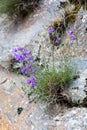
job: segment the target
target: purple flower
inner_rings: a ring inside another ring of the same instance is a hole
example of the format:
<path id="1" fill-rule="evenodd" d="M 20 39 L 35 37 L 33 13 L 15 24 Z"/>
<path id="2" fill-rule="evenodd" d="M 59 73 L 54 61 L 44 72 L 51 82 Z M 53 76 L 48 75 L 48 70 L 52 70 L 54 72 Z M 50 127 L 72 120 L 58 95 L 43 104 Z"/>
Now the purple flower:
<path id="1" fill-rule="evenodd" d="M 15 54 L 14 57 L 15 60 L 19 61 L 20 59 L 20 55 L 19 54 Z"/>
<path id="2" fill-rule="evenodd" d="M 59 37 L 59 38 L 55 40 L 56 45 L 57 44 L 61 41 L 61 37 Z"/>
<path id="3" fill-rule="evenodd" d="M 36 79 L 36 77 L 34 76 L 32 76 L 30 77 L 31 81 L 35 81 Z"/>
<path id="4" fill-rule="evenodd" d="M 29 78 L 27 81 L 28 86 L 29 85 L 31 84 L 31 80 Z"/>
<path id="5" fill-rule="evenodd" d="M 18 47 L 20 48 L 15 48 L 14 47 L 13 52 L 21 51 L 25 48 L 21 47 Z"/>
<path id="6" fill-rule="evenodd" d="M 29 63 L 27 67 L 27 68 L 31 69 L 32 67 Z"/>
<path id="7" fill-rule="evenodd" d="M 51 34 L 53 34 L 55 30 L 54 29 L 50 29 L 49 32 Z"/>
<path id="8" fill-rule="evenodd" d="M 24 56 L 31 54 L 31 52 L 32 51 L 28 50 L 22 53 Z"/>
<path id="9" fill-rule="evenodd" d="M 27 69 L 23 67 L 21 70 L 22 73 L 25 73 L 26 70 Z"/>
<path id="10" fill-rule="evenodd" d="M 29 73 L 28 69 L 26 68 L 22 68 L 21 71 L 23 74 L 28 75 Z"/>
<path id="11" fill-rule="evenodd" d="M 57 45 L 59 43 L 58 39 L 56 39 L 55 42 Z"/>
<path id="12" fill-rule="evenodd" d="M 35 87 L 37 84 L 35 80 L 36 80 L 35 76 L 31 76 L 30 79 L 27 80 L 27 84 L 33 86 L 31 87 Z"/>
<path id="13" fill-rule="evenodd" d="M 31 52 L 32 51 L 28 50 L 27 49 L 26 54 L 31 54 Z"/>
<path id="14" fill-rule="evenodd" d="M 22 57 L 21 55 L 19 60 L 22 64 L 23 62 L 24 64 L 25 58 L 22 54 Z"/>
<path id="15" fill-rule="evenodd" d="M 68 32 L 68 34 L 72 35 L 74 33 L 72 29 L 69 29 Z"/>
<path id="16" fill-rule="evenodd" d="M 38 86 L 37 85 L 37 83 L 35 82 L 31 82 L 32 87 Z"/>
<path id="17" fill-rule="evenodd" d="M 19 51 L 21 51 L 25 49 L 23 47 L 19 47 L 18 50 Z"/>
<path id="18" fill-rule="evenodd" d="M 13 52 L 17 52 L 18 50 L 19 49 L 15 48 L 14 47 Z"/>
<path id="19" fill-rule="evenodd" d="M 26 56 L 27 55 L 26 52 L 23 52 L 22 55 Z"/>
<path id="20" fill-rule="evenodd" d="M 73 34 L 70 38 L 71 42 L 72 41 L 76 40 L 76 38 Z"/>
<path id="21" fill-rule="evenodd" d="M 22 56 L 18 54 L 15 54 L 14 57 L 14 59 L 22 63 L 25 61 L 25 58 L 22 54 Z"/>
<path id="22" fill-rule="evenodd" d="M 28 59 L 29 61 L 34 62 L 34 59 L 32 57 L 28 57 Z"/>

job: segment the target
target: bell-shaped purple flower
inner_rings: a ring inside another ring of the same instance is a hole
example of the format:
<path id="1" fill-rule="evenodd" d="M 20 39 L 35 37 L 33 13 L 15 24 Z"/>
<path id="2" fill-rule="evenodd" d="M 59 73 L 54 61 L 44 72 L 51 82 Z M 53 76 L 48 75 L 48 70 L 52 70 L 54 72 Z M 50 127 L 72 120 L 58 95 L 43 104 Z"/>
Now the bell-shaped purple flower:
<path id="1" fill-rule="evenodd" d="M 57 44 L 59 44 L 61 40 L 61 37 L 60 37 L 56 39 L 55 42 Z"/>
<path id="2" fill-rule="evenodd" d="M 54 29 L 50 29 L 49 32 L 51 34 L 52 34 L 56 31 Z"/>
<path id="3" fill-rule="evenodd" d="M 71 42 L 72 41 L 76 40 L 76 38 L 73 34 L 70 38 Z"/>
<path id="4" fill-rule="evenodd" d="M 72 35 L 74 33 L 72 29 L 69 29 L 68 32 L 68 34 Z"/>

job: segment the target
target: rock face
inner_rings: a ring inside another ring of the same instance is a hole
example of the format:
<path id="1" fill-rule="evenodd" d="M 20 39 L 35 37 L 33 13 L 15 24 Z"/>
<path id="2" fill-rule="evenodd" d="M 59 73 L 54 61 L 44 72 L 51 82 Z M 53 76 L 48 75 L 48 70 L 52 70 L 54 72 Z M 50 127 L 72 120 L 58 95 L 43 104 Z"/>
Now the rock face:
<path id="1" fill-rule="evenodd" d="M 12 73 L 10 73 L 1 67 L 0 68 L 0 130 L 42 130 L 40 129 L 48 130 L 49 124 L 50 126 L 53 121 L 50 118 L 48 114 L 45 114 L 44 108 L 46 107 L 43 105 L 37 105 L 34 103 L 29 103 L 29 101 L 27 95 L 23 92 L 22 87 L 23 87 L 23 83 L 21 83 L 25 81 L 25 78 L 21 76 L 21 77 L 16 75 Z M 53 124 L 54 125 L 49 127 L 52 128 L 56 125 Z"/>
<path id="2" fill-rule="evenodd" d="M 33 42 L 33 45 L 31 40 L 36 41 L 35 37 L 42 33 L 45 29 L 45 28 L 49 23 L 49 22 L 57 17 L 61 17 L 57 10 L 57 6 L 59 5 L 59 1 L 55 0 L 53 1 L 47 0 L 49 1 L 43 0 L 41 5 L 40 5 L 41 7 L 33 14 L 22 23 L 17 26 L 18 25 L 14 25 L 13 27 L 13 23 L 9 21 L 7 17 L 5 16 L 1 16 L 0 23 L 0 53 L 1 54 L 0 57 L 0 64 L 5 67 L 4 64 L 5 61 L 9 61 L 9 55 L 12 54 L 12 51 L 14 47 L 16 47 L 20 46 L 24 47 L 24 46 L 29 44 L 29 48 L 31 49 L 31 47 L 36 49 L 35 50 L 39 49 L 38 48 L 38 43 Z"/>
<path id="3" fill-rule="evenodd" d="M 27 97 L 24 93 L 21 88 L 22 86 L 22 84 L 20 82 L 20 78 L 16 76 L 15 75 L 10 73 L 5 70 L 2 70 L 4 69 L 0 67 L 0 128 L 1 128 L 0 130 L 21 130 L 23 129 L 28 130 L 28 129 L 30 130 L 31 126 L 32 125 L 27 125 L 26 123 L 26 119 L 28 115 L 26 114 L 24 114 L 26 110 L 25 111 L 25 106 L 27 109 L 28 101 Z M 20 113 L 19 115 L 17 111 L 20 106 L 21 108 L 22 106 L 23 110 L 21 113 L 21 116 Z M 32 105 L 28 107 L 28 109 L 32 109 L 31 108 Z M 24 120 L 25 117 L 25 122 Z M 23 79 L 22 80 L 23 82 Z"/>
<path id="4" fill-rule="evenodd" d="M 0 115 L 0 129 L 3 130 L 12 130 L 13 129 L 10 122 L 8 120 L 5 115 L 1 114 Z"/>
<path id="5" fill-rule="evenodd" d="M 13 53 L 12 51 L 14 47 L 22 46 L 23 47 L 25 46 L 30 49 L 33 50 L 34 55 L 36 56 L 38 52 L 39 47 L 41 44 L 41 53 L 40 58 L 46 57 L 48 62 L 48 60 L 51 56 L 51 46 L 49 38 L 48 30 L 49 25 L 55 20 L 53 19 L 59 19 L 63 17 L 63 13 L 64 9 L 57 8 L 60 6 L 60 1 L 62 1 L 62 2 L 66 0 L 62 0 L 58 1 L 59 0 L 47 0 L 49 1 L 43 0 L 42 3 L 37 11 L 29 17 L 22 23 L 18 25 L 13 25 L 13 22 L 8 20 L 9 19 L 5 16 L 4 15 L 0 17 L 0 56 L 0 63 L 3 67 L 7 69 L 9 66 L 11 57 L 9 56 Z M 79 15 L 76 21 L 74 26 L 71 27 L 75 30 L 75 33 L 78 39 L 78 45 L 76 40 L 74 48 L 78 53 L 77 55 L 82 56 L 86 56 L 87 54 L 87 44 L 86 40 L 87 36 L 86 29 L 86 23 L 87 19 L 86 14 L 87 16 L 87 11 L 83 11 L 82 8 L 80 12 L 79 10 Z M 60 50 L 56 49 L 55 50 L 55 60 L 58 61 L 59 59 L 57 57 Z M 83 41 L 83 45 L 82 43 Z"/>
<path id="6" fill-rule="evenodd" d="M 49 113 L 44 104 L 41 104 L 29 103 L 28 99 L 24 92 L 22 91 L 23 83 L 21 82 L 25 82 L 26 79 L 20 75 L 18 76 L 12 73 L 10 73 L 1 67 L 0 68 L 0 130 L 75 130 L 76 129 L 83 130 L 81 129 L 86 130 L 87 128 L 87 112 L 86 108 L 74 108 L 68 109 L 68 108 L 62 111 L 64 113 L 61 113 L 61 109 L 63 109 L 59 106 L 54 106 L 53 104 L 50 109 L 51 113 Z M 86 84 L 85 79 L 87 76 L 87 70 L 86 70 L 81 73 L 80 74 L 80 78 L 79 78 L 75 81 L 71 87 L 70 92 L 72 93 L 72 98 L 77 97 L 76 100 L 79 98 L 82 100 L 83 99 L 84 87 Z M 78 84 L 78 90 L 74 87 L 77 87 Z M 57 116 L 55 118 L 55 112 Z M 53 115 L 51 115 L 52 113 L 53 110 Z M 60 114 L 57 115 L 57 113 L 58 113 Z M 79 94 L 80 92 L 81 96 Z M 75 96 L 73 96 L 74 93 Z"/>
<path id="7" fill-rule="evenodd" d="M 60 10 L 56 10 L 58 5 L 60 5 L 59 0 L 43 0 L 41 7 L 37 12 L 33 14 L 22 23 L 18 25 L 13 26 L 13 25 L 12 21 L 9 21 L 6 16 L 2 15 L 0 18 L 0 72 L 0 130 L 86 130 L 87 128 L 87 109 L 85 108 L 65 108 L 61 114 L 61 109 L 64 108 L 58 105 L 54 106 L 54 105 L 49 108 L 51 110 L 47 111 L 45 104 L 35 104 L 34 102 L 30 103 L 27 96 L 22 89 L 24 86 L 23 82 L 26 82 L 26 78 L 21 76 L 22 75 L 17 75 L 10 72 L 8 72 L 8 69 L 10 62 L 11 57 L 8 55 L 13 54 L 12 49 L 17 46 L 25 46 L 30 49 L 35 53 L 33 54 L 37 56 L 39 47 L 41 44 L 40 57 L 42 60 L 44 56 L 45 57 L 47 58 L 47 62 L 49 62 L 49 58 L 51 59 L 50 64 L 52 60 L 52 54 L 51 49 L 52 45 L 50 43 L 48 31 L 47 27 L 49 26 L 50 21 L 55 20 L 53 19 L 62 17 L 62 13 Z M 77 64 L 80 78 L 78 78 L 74 81 L 73 82 L 68 90 L 71 96 L 73 102 L 77 103 L 79 102 L 82 106 L 86 106 L 87 108 L 87 41 L 86 43 L 87 37 L 87 32 L 86 34 L 87 28 L 86 24 L 87 20 L 87 11 L 80 10 L 80 15 L 79 15 L 76 21 L 74 26 L 71 28 L 75 29 L 77 37 L 78 37 L 78 44 L 74 44 L 74 46 L 77 52 L 77 56 L 74 60 Z M 57 57 L 61 49 L 59 49 L 55 48 L 55 54 L 54 52 L 55 59 L 55 63 L 59 64 L 59 57 Z M 58 115 L 56 114 L 59 113 Z M 54 116 L 57 115 L 56 117 Z"/>
<path id="8" fill-rule="evenodd" d="M 87 109 L 85 108 L 74 108 L 72 109 L 71 109 L 66 112 L 64 113 L 66 114 L 59 116 L 57 116 L 53 119 L 56 121 L 57 127 L 56 126 L 55 130 L 86 130 L 87 128 L 87 116 L 86 112 L 87 114 Z"/>
<path id="9" fill-rule="evenodd" d="M 71 96 L 73 103 L 82 104 L 83 104 L 83 102 L 87 95 L 86 90 L 87 92 L 87 81 L 86 83 L 87 75 L 87 70 L 83 70 L 85 71 L 80 72 L 79 77 L 80 78 L 78 78 L 74 81 L 73 82 L 70 86 L 69 88 L 69 92 Z"/>

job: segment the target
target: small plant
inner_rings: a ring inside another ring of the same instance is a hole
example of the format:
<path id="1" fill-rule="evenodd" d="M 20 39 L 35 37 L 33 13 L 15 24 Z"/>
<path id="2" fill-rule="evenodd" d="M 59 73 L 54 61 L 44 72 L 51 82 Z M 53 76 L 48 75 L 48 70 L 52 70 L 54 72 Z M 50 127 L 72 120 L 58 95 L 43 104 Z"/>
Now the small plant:
<path id="1" fill-rule="evenodd" d="M 76 73 L 75 72 L 75 67 L 74 69 L 71 65 L 67 64 L 67 65 L 64 66 L 64 65 L 57 69 L 56 67 L 56 69 L 50 68 L 48 69 L 47 67 L 44 71 L 40 72 L 37 78 L 37 86 L 33 88 L 32 88 L 30 93 L 32 93 L 32 94 L 37 96 L 34 98 L 40 101 L 47 103 L 54 103 L 52 102 L 60 103 L 62 99 L 63 95 L 62 97 L 62 92 L 63 94 L 64 90 L 68 89 L 69 85 L 73 80 Z"/>
<path id="2" fill-rule="evenodd" d="M 31 50 L 25 50 L 25 49 L 21 47 L 17 48 L 14 49 L 14 58 L 15 62 L 21 63 L 21 66 L 18 71 L 20 73 L 29 78 L 28 79 L 26 82 L 26 86 L 31 88 L 29 90 L 29 92 L 27 88 L 25 91 L 25 93 L 27 89 L 28 96 L 29 95 L 33 95 L 36 101 L 39 101 L 47 103 L 62 103 L 60 102 L 65 101 L 65 96 L 63 94 L 68 88 L 70 84 L 74 79 L 74 78 L 76 75 L 76 68 L 74 64 L 73 66 L 72 60 L 70 60 L 71 57 L 66 53 L 65 49 L 63 49 L 62 54 L 62 59 L 59 66 L 57 67 L 55 67 L 54 58 L 54 44 L 52 49 L 53 55 L 53 65 L 50 67 L 46 65 L 44 66 L 46 67 L 41 70 L 40 66 L 37 66 L 37 65 L 34 58 L 33 58 Z M 68 32 L 69 37 L 72 42 L 75 40 L 76 40 L 76 38 L 72 29 L 69 29 Z M 50 29 L 50 33 L 54 33 L 54 29 Z M 66 103 L 68 99 L 66 97 Z M 67 44 L 66 45 L 67 47 Z"/>
<path id="3" fill-rule="evenodd" d="M 69 29 L 68 32 L 70 40 L 71 41 L 77 40 L 76 39 L 76 37 L 72 29 Z"/>
<path id="4" fill-rule="evenodd" d="M 67 28 L 66 27 L 68 27 L 69 21 L 68 21 L 70 17 L 70 16 L 65 19 L 66 25 L 67 26 L 64 25 L 63 21 L 60 22 L 56 21 L 54 22 L 54 26 L 50 28 L 52 29 L 49 30 L 49 35 L 51 43 L 55 46 L 59 46 L 61 44 L 63 35 L 65 31 Z M 72 36 L 70 32 L 72 31 L 70 30 L 67 32 L 70 34 L 70 38 L 73 42 L 76 38 L 73 34 Z M 73 16 L 74 16 L 74 15 L 73 14 Z M 73 18 L 72 19 L 73 21 Z M 58 23 L 57 24 L 57 22 L 58 22 Z M 60 23 L 60 24 L 59 25 L 59 23 Z"/>
<path id="5" fill-rule="evenodd" d="M 50 41 L 53 45 L 58 46 L 61 44 L 62 40 L 62 38 L 66 30 L 72 22 L 73 23 L 74 23 L 78 15 L 78 12 L 82 6 L 87 8 L 87 0 L 68 0 L 68 2 L 66 2 L 67 4 L 64 9 L 63 14 L 64 17 L 61 19 L 62 18 L 58 19 L 55 20 L 50 28 L 49 33 Z"/>
<path id="6" fill-rule="evenodd" d="M 0 0 L 0 11 L 1 13 L 5 13 L 9 15 L 10 17 L 15 18 L 23 18 L 32 12 L 38 4 L 40 0 Z"/>
<path id="7" fill-rule="evenodd" d="M 74 12 L 74 9 L 72 9 L 69 11 L 65 10 L 64 16 L 66 16 L 64 18 L 60 19 L 56 19 L 51 27 L 50 26 L 49 33 L 50 41 L 53 45 L 58 46 L 61 44 L 63 36 L 70 23 L 71 23 L 75 22 L 76 16 L 77 18 L 77 12 L 79 11 Z"/>
<path id="8" fill-rule="evenodd" d="M 72 81 L 73 81 L 76 74 L 76 69 L 75 65 L 73 65 L 72 61 L 69 59 L 71 58 L 66 52 L 66 50 L 61 51 L 63 52 L 62 55 L 62 59 L 60 63 L 60 66 L 56 67 L 55 68 L 54 57 L 54 52 L 53 53 L 53 66 L 51 67 L 45 67 L 42 71 L 38 72 L 37 77 L 36 75 L 37 79 L 36 77 L 37 86 L 32 88 L 31 89 L 30 94 L 34 95 L 35 97 L 35 101 L 37 98 L 37 100 L 47 103 L 54 103 L 52 102 L 60 103 L 64 100 L 65 100 L 63 96 L 63 92 L 68 89 L 69 86 Z M 71 42 L 74 42 L 72 41 L 76 40 L 76 38 L 74 34 L 74 31 L 71 29 L 69 29 L 68 32 L 69 37 Z M 54 29 L 50 29 L 50 33 L 54 34 Z M 52 51 L 55 51 L 54 50 L 53 48 Z M 53 47 L 54 48 L 54 44 Z M 67 47 L 67 44 L 66 45 Z"/>
<path id="9" fill-rule="evenodd" d="M 49 35 L 51 43 L 56 46 L 60 45 L 62 37 L 62 33 L 63 34 L 65 30 L 65 26 L 64 25 L 63 20 L 56 20 L 53 25 L 49 31 Z"/>
<path id="10" fill-rule="evenodd" d="M 27 77 L 28 77 L 28 80 L 26 82 L 26 86 L 29 87 L 30 87 L 28 94 L 29 95 L 34 95 L 35 99 L 35 100 L 48 103 L 54 103 L 52 102 L 61 103 L 63 99 L 64 100 L 62 93 L 66 90 L 68 89 L 70 83 L 73 81 L 76 74 L 76 69 L 74 65 L 72 63 L 70 59 L 70 57 L 68 57 L 68 55 L 65 50 L 63 50 L 62 61 L 60 62 L 60 66 L 56 67 L 55 68 L 54 57 L 54 49 L 52 51 L 53 53 L 53 66 L 51 67 L 46 67 L 41 70 L 41 68 L 38 69 L 37 67 L 39 67 L 36 63 L 34 58 L 33 58 L 31 50 L 25 50 L 24 48 L 20 47 L 14 49 L 14 61 L 22 64 L 21 65 L 21 66 L 17 71 Z M 69 37 L 71 41 L 77 40 L 72 29 L 69 29 L 68 32 Z M 54 29 L 50 29 L 50 33 L 54 33 Z M 54 45 L 53 44 L 53 49 L 54 47 Z M 14 71 L 16 71 L 15 69 Z M 28 89 L 27 90 L 28 92 Z"/>

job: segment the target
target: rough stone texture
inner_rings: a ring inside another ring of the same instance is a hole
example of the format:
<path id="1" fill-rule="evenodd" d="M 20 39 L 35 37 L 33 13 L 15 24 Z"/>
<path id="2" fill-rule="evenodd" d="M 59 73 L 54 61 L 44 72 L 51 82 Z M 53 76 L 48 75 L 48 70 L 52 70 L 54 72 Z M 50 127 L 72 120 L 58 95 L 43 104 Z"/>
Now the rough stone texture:
<path id="1" fill-rule="evenodd" d="M 78 39 L 78 43 L 76 47 L 78 51 L 80 58 L 81 56 L 85 57 L 83 56 L 87 57 L 87 11 L 85 11 L 81 8 L 78 14 L 78 16 L 74 26 L 75 32 Z"/>
<path id="2" fill-rule="evenodd" d="M 50 118 L 48 114 L 45 114 L 45 105 L 39 105 L 32 102 L 33 103 L 29 103 L 29 101 L 27 95 L 23 92 L 22 88 L 23 86 L 22 82 L 25 82 L 25 78 L 21 76 L 18 76 L 12 73 L 10 73 L 1 67 L 0 68 L 0 130 L 44 130 L 48 130 L 49 127 L 52 128 L 56 125 L 54 123 L 52 124 L 53 121 Z M 17 111 L 19 107 L 20 108 L 21 106 L 23 109 L 19 115 Z"/>
<path id="3" fill-rule="evenodd" d="M 71 96 L 73 102 L 76 103 L 82 103 L 85 97 L 87 96 L 84 90 L 87 88 L 86 85 L 87 74 L 87 70 L 83 70 L 85 71 L 80 72 L 79 76 L 80 77 L 73 81 L 74 82 L 70 85 L 69 89 L 69 92 Z"/>
<path id="4" fill-rule="evenodd" d="M 46 0 L 42 1 L 44 2 L 39 10 L 24 21 L 25 22 L 15 26 L 14 27 L 12 22 L 11 20 L 9 24 L 9 21 L 6 16 L 3 15 L 0 19 L 0 63 L 6 70 L 1 67 L 0 68 L 0 130 L 86 130 L 87 128 L 87 112 L 86 108 L 73 108 L 69 109 L 64 108 L 64 109 L 61 114 L 61 112 L 64 106 L 61 107 L 57 105 L 57 106 L 54 105 L 50 107 L 48 112 L 44 104 L 35 104 L 34 102 L 30 103 L 29 102 L 27 96 L 23 91 L 22 89 L 24 86 L 23 82 L 27 82 L 26 81 L 25 77 L 19 76 L 14 74 L 7 71 L 10 63 L 10 59 L 9 55 L 12 54 L 12 49 L 17 46 L 25 46 L 26 44 L 26 47 L 32 49 L 35 55 L 37 55 L 39 47 L 39 45 L 41 45 L 40 58 L 43 59 L 46 55 L 47 61 L 48 62 L 49 62 L 49 58 L 52 60 L 52 56 L 51 59 L 52 54 L 51 49 L 52 45 L 50 43 L 47 26 L 48 27 L 50 21 L 55 19 L 56 18 L 62 17 L 62 12 L 58 10 L 55 10 L 59 4 L 58 0 Z M 82 102 L 84 96 L 86 96 L 84 90 L 86 90 L 86 87 L 84 88 L 85 84 L 86 85 L 85 78 L 87 78 L 87 40 L 86 42 L 87 36 L 86 29 L 87 15 L 87 11 L 85 11 L 81 10 L 74 26 L 71 27 L 75 29 L 78 40 L 78 44 L 73 43 L 75 44 L 73 46 L 77 53 L 75 55 L 73 51 L 72 50 L 74 58 L 76 56 L 80 57 L 74 59 L 77 64 L 78 68 L 78 70 L 80 73 L 80 78 L 73 82 L 72 86 L 71 86 L 69 91 L 71 92 L 72 98 L 74 101 L 74 94 L 76 98 L 75 100 L 78 101 L 77 99 L 81 99 Z M 61 52 L 61 48 L 59 49 L 58 50 L 55 46 L 55 52 L 54 54 L 55 58 L 55 62 L 59 63 L 59 57 L 57 57 Z M 23 111 L 18 116 L 17 110 L 19 107 L 23 107 Z M 77 85 L 79 89 L 75 89 L 77 88 Z M 57 115 L 57 113 L 60 113 L 60 114 Z M 57 116 L 55 117 L 56 114 Z"/>
<path id="5" fill-rule="evenodd" d="M 5 61 L 9 61 L 9 55 L 12 54 L 12 50 L 13 48 L 18 46 L 22 46 L 22 47 L 28 44 L 30 49 L 35 48 L 36 51 L 38 48 L 38 43 L 34 42 L 34 44 L 32 44 L 32 38 L 35 41 L 36 40 L 35 37 L 42 33 L 45 29 L 45 28 L 49 23 L 49 22 L 57 17 L 61 17 L 60 13 L 58 13 L 57 6 L 58 4 L 59 6 L 59 1 L 56 0 L 52 1 L 48 0 L 47 2 L 47 0 L 43 0 L 40 8 L 33 14 L 29 17 L 22 23 L 18 25 L 13 25 L 13 23 L 9 21 L 6 17 L 4 19 L 3 17 L 5 16 L 1 16 L 0 25 L 0 55 L 1 53 L 0 58 L 0 64 L 5 67 L 4 62 Z M 3 64 L 2 62 L 3 60 Z"/>
<path id="6" fill-rule="evenodd" d="M 9 66 L 10 62 L 9 62 L 11 58 L 10 54 L 12 54 L 12 51 L 14 47 L 21 46 L 25 46 L 33 51 L 34 56 L 37 56 L 39 48 L 40 44 L 41 46 L 40 57 L 42 61 L 45 56 L 48 63 L 50 58 L 50 64 L 52 61 L 52 55 L 51 46 L 52 46 L 50 43 L 48 31 L 49 30 L 48 27 L 54 20 L 55 19 L 64 17 L 63 16 L 63 12 L 64 10 L 58 8 L 57 6 L 61 6 L 60 5 L 59 1 L 55 0 L 54 1 L 48 0 L 49 1 L 43 0 L 42 3 L 44 4 L 41 4 L 39 9 L 33 14 L 29 17 L 22 23 L 18 25 L 13 25 L 12 21 L 9 21 L 6 16 L 4 16 L 0 17 L 0 55 L 0 64 L 7 69 Z M 86 38 L 87 40 L 86 26 L 87 16 L 86 18 L 87 12 L 87 11 L 83 11 L 82 8 L 79 12 L 78 18 L 77 19 L 74 25 L 71 26 L 74 30 L 78 40 L 78 44 L 77 41 L 72 44 L 73 45 L 71 49 L 67 48 L 67 50 L 70 54 L 71 52 L 73 57 L 78 56 L 82 57 L 87 56 L 87 43 Z M 55 57 L 55 61 L 59 61 L 59 57 L 58 56 L 61 52 L 61 48 L 59 49 L 58 50 L 55 46 L 55 54 L 54 52 Z M 65 38 L 64 41 L 65 43 Z"/>
<path id="7" fill-rule="evenodd" d="M 5 115 L 4 115 L 0 113 L 0 130 L 12 130 L 13 129 L 10 122 L 8 120 Z"/>
<path id="8" fill-rule="evenodd" d="M 8 72 L 2 68 L 0 66 L 0 112 L 1 116 L 0 114 L 1 119 L 0 117 L 1 122 L 0 124 L 2 129 L 0 129 L 1 130 L 21 130 L 23 129 L 28 130 L 28 129 L 30 130 L 31 126 L 29 123 L 29 126 L 26 122 L 26 119 L 28 115 L 26 115 L 26 110 L 24 109 L 28 107 L 29 111 L 31 109 L 33 104 L 29 106 L 27 97 L 24 93 L 21 88 L 22 88 L 22 83 L 20 82 L 24 80 L 24 78 L 20 77 L 19 79 L 19 75 L 17 78 L 17 75 L 12 74 Z M 22 114 L 20 115 L 17 114 L 17 111 L 18 107 L 22 107 L 23 109 Z"/>
<path id="9" fill-rule="evenodd" d="M 87 56 L 85 57 L 76 57 L 75 56 L 74 61 L 77 66 L 77 68 L 79 72 L 82 71 L 87 70 Z"/>
<path id="10" fill-rule="evenodd" d="M 87 111 L 86 108 L 75 108 L 71 109 L 64 113 L 66 114 L 62 115 L 60 113 L 60 117 L 59 115 L 54 118 L 55 121 L 56 119 L 56 123 L 57 125 L 56 130 L 86 130 L 87 128 L 87 113 L 86 115 Z"/>
<path id="11" fill-rule="evenodd" d="M 47 109 L 46 110 L 46 105 L 42 104 L 29 103 L 27 96 L 22 90 L 23 85 L 21 82 L 22 80 L 22 82 L 26 80 L 25 78 L 19 75 L 19 76 L 16 75 L 12 73 L 10 73 L 1 67 L 0 68 L 0 130 L 76 130 L 86 130 L 87 128 L 87 112 L 86 108 L 73 108 L 69 109 L 64 108 L 64 111 L 63 108 L 65 106 L 60 107 L 59 105 L 53 105 Z M 85 71 L 81 73 L 81 77 L 79 78 L 83 78 L 82 82 L 84 82 L 84 79 L 87 73 L 87 70 L 85 70 Z M 17 109 L 20 107 L 24 108 L 23 109 L 20 114 L 17 113 Z M 58 112 L 58 116 L 57 114 Z"/>

